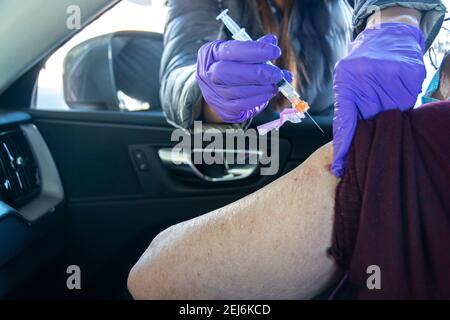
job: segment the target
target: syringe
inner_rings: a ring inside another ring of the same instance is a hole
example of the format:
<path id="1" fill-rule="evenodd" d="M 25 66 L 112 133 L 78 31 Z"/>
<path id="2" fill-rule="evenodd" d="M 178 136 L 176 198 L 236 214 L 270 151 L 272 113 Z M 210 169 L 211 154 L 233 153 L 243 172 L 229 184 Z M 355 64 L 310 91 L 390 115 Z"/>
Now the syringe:
<path id="1" fill-rule="evenodd" d="M 280 92 L 291 102 L 292 106 L 296 109 L 301 109 L 301 113 L 306 113 L 308 116 L 319 129 L 323 134 L 324 132 L 318 124 L 312 117 L 308 112 L 309 106 L 305 103 L 301 103 L 303 102 L 300 95 L 294 88 L 286 79 L 282 79 L 281 81 L 276 84 Z M 246 31 L 245 28 L 241 28 L 228 14 L 229 9 L 225 9 L 222 13 L 218 15 L 216 19 L 221 20 L 230 32 L 231 32 L 233 39 L 241 41 L 251 41 L 253 40 Z M 267 64 L 273 65 L 272 62 L 268 61 Z"/>

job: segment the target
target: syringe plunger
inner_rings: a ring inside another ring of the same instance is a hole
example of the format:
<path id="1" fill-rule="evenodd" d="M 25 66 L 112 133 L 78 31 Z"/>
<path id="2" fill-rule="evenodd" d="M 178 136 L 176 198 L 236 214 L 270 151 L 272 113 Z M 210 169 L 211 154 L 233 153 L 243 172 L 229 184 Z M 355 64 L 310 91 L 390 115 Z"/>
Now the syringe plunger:
<path id="1" fill-rule="evenodd" d="M 225 25 L 232 34 L 234 35 L 240 32 L 241 28 L 228 14 L 229 10 L 227 9 L 220 14 L 216 17 L 216 20 L 222 20 Z"/>

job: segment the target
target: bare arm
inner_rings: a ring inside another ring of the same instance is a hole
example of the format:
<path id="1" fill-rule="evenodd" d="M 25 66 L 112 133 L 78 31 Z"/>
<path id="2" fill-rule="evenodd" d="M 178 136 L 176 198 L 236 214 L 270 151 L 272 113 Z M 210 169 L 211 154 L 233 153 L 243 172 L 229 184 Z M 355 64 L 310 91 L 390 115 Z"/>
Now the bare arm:
<path id="1" fill-rule="evenodd" d="M 421 12 L 415 9 L 394 6 L 394 7 L 387 8 L 380 11 L 379 13 L 375 13 L 368 18 L 367 24 L 366 28 L 373 28 L 376 24 L 381 23 L 393 23 L 391 22 L 403 23 L 413 25 L 420 28 L 420 23 L 422 15 Z"/>
<path id="2" fill-rule="evenodd" d="M 326 253 L 331 241 L 336 186 L 339 181 L 328 171 L 332 158 L 332 145 L 328 144 L 317 151 L 303 164 L 295 170 L 262 189 L 230 205 L 202 216 L 174 226 L 161 233 L 153 242 L 130 273 L 128 285 L 131 292 L 136 299 L 284 299 L 311 298 L 329 286 L 336 278 L 338 270 L 333 261 Z"/>

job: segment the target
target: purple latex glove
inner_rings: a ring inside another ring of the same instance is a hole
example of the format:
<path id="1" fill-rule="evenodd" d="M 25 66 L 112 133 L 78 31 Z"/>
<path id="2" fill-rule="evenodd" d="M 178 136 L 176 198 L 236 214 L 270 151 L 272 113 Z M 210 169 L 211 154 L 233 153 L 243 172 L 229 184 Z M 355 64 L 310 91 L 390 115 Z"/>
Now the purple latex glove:
<path id="1" fill-rule="evenodd" d="M 269 102 L 278 92 L 276 85 L 284 76 L 288 82 L 292 81 L 292 74 L 288 71 L 266 64 L 267 61 L 271 61 L 280 57 L 282 51 L 277 45 L 277 40 L 276 36 L 269 34 L 256 41 L 215 41 L 208 43 L 201 47 L 198 54 L 197 71 L 196 78 L 205 100 L 224 122 L 235 123 L 240 123 L 253 117 L 266 108 Z"/>
<path id="2" fill-rule="evenodd" d="M 403 111 L 413 108 L 420 92 L 426 75 L 423 56 L 425 50 L 424 37 L 421 30 L 413 26 L 401 23 L 384 23 L 372 29 L 367 29 L 360 34 L 352 44 L 349 55 L 336 65 L 334 76 L 335 104 L 335 114 L 333 124 L 333 132 L 334 158 L 331 170 L 337 177 L 341 177 L 344 173 L 346 162 L 346 157 L 352 143 L 358 120 L 363 119 L 369 119 L 384 111 L 395 109 Z"/>

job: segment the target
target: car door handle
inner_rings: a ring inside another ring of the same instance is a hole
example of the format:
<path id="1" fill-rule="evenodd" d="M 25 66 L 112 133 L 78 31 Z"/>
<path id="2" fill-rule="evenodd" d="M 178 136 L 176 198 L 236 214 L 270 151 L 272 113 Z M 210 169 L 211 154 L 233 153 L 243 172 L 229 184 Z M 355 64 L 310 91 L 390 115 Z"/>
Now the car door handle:
<path id="1" fill-rule="evenodd" d="M 167 148 L 160 148 L 158 152 L 159 157 L 165 167 L 175 172 L 183 173 L 187 173 L 207 182 L 226 182 L 242 180 L 248 178 L 257 172 L 259 167 L 258 162 L 263 153 L 262 151 L 254 150 L 223 150 L 195 149 L 190 152 L 185 152 L 179 149 Z M 212 152 L 222 154 L 223 163 L 215 164 L 216 168 L 220 167 L 220 174 L 211 175 L 204 169 L 209 167 L 206 164 L 196 165 L 193 160 L 196 153 L 210 153 Z M 245 160 L 254 160 L 252 161 L 244 161 L 244 163 L 236 163 L 240 161 L 226 161 L 231 155 L 234 160 L 237 156 Z"/>

